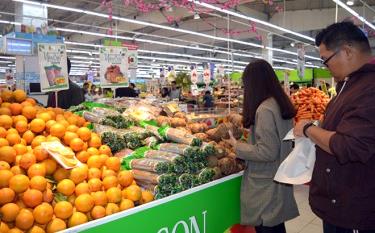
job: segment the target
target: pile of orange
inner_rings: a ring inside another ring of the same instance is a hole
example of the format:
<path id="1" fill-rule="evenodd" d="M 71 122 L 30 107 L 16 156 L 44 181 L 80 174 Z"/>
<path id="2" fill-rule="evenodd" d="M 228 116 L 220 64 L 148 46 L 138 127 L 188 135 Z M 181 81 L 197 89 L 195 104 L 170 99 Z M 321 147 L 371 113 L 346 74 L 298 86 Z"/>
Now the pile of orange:
<path id="1" fill-rule="evenodd" d="M 86 127 L 88 123 L 83 118 L 57 108 L 44 108 L 39 106 L 21 90 L 12 92 L 6 91 L 1 93 L 0 102 L 0 220 L 0 232 L 55 232 L 113 214 L 153 200 L 153 194 L 148 191 L 142 191 L 134 181 L 132 173 L 128 171 L 120 171 L 120 159 L 113 156 L 109 147 L 101 144 L 101 139 L 97 134 L 92 132 Z M 83 165 L 69 170 L 63 168 L 41 147 L 41 143 L 46 141 L 59 141 L 72 149 Z"/>

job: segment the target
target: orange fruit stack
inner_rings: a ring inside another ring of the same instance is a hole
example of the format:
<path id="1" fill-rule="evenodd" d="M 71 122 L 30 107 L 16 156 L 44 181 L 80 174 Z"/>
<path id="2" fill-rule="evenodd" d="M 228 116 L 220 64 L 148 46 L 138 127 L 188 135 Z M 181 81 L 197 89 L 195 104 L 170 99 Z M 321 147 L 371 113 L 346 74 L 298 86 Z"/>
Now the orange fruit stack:
<path id="1" fill-rule="evenodd" d="M 0 96 L 0 232 L 55 232 L 122 211 L 153 200 L 152 192 L 141 190 L 134 181 L 132 173 L 128 171 L 120 171 L 120 159 L 113 156 L 109 147 L 102 144 L 99 135 L 92 132 L 86 127 L 88 123 L 83 118 L 58 108 L 44 108 L 37 105 L 35 100 L 27 97 L 24 91 L 18 90 L 13 92 L 3 91 Z M 58 141 L 71 148 L 83 165 L 69 170 L 64 169 L 41 147 L 41 143 L 47 141 Z"/>

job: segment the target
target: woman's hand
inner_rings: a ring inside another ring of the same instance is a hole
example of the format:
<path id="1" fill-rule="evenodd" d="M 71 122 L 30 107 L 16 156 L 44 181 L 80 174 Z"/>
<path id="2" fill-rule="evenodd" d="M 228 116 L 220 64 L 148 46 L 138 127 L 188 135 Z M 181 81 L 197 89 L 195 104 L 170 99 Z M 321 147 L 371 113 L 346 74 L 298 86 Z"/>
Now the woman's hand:
<path id="1" fill-rule="evenodd" d="M 229 139 L 221 139 L 231 145 L 233 147 L 235 147 L 236 143 L 237 145 L 237 140 L 235 139 L 231 130 L 228 131 L 229 135 Z"/>

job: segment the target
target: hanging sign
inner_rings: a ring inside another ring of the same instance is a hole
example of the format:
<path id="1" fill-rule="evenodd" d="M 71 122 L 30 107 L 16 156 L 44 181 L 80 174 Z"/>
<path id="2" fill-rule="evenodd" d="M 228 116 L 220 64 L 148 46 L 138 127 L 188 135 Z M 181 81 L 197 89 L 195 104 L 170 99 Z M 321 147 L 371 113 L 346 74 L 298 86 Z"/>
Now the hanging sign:
<path id="1" fill-rule="evenodd" d="M 100 79 L 101 87 L 129 87 L 128 68 L 129 67 L 128 60 L 128 48 L 124 47 L 100 47 Z"/>
<path id="2" fill-rule="evenodd" d="M 205 84 L 208 85 L 210 84 L 211 80 L 211 70 L 209 69 L 205 69 L 203 73 L 203 79 Z"/>
<path id="3" fill-rule="evenodd" d="M 191 82 L 194 84 L 198 83 L 198 74 L 196 69 L 193 69 L 191 72 Z"/>
<path id="4" fill-rule="evenodd" d="M 198 86 L 196 84 L 192 84 L 194 85 L 191 85 L 191 94 L 194 96 L 198 96 L 199 94 Z"/>
<path id="5" fill-rule="evenodd" d="M 138 46 L 133 44 L 122 43 L 122 46 L 128 48 L 128 59 L 129 69 L 137 69 L 138 63 Z"/>
<path id="6" fill-rule="evenodd" d="M 305 72 L 305 49 L 303 44 L 302 43 L 298 43 L 297 46 L 297 69 L 298 77 L 302 80 L 304 76 Z"/>
<path id="7" fill-rule="evenodd" d="M 39 63 L 40 77 L 41 91 L 44 92 L 54 91 L 65 90 L 69 88 L 68 72 L 67 67 L 67 61 L 66 46 L 63 44 L 46 44 L 42 43 L 38 45 L 38 55 Z"/>

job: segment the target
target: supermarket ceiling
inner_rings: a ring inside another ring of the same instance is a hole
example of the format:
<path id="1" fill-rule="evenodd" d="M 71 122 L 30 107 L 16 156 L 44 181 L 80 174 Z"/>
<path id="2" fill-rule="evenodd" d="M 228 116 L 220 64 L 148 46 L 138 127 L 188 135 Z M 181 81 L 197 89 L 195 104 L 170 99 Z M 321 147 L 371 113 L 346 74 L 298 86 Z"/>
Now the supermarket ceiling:
<path id="1" fill-rule="evenodd" d="M 103 44 L 103 36 L 110 34 L 120 36 L 120 40 L 124 40 L 129 43 L 134 42 L 144 51 L 156 51 L 160 52 L 227 59 L 229 50 L 250 55 L 256 57 L 262 54 L 261 45 L 267 46 L 267 33 L 272 32 L 273 48 L 279 49 L 273 51 L 275 58 L 274 63 L 279 65 L 293 66 L 296 49 L 294 45 L 297 41 L 312 45 L 314 37 L 319 30 L 335 21 L 335 2 L 330 0 L 273 0 L 271 5 L 268 0 L 242 0 L 231 10 L 235 12 L 283 27 L 299 34 L 288 33 L 260 23 L 255 23 L 247 18 L 229 16 L 225 13 L 217 10 L 213 10 L 198 4 L 194 10 L 189 12 L 186 8 L 173 6 L 167 3 L 181 1 L 165 1 L 167 6 L 144 13 L 133 5 L 125 6 L 122 0 L 112 0 L 112 7 L 113 19 L 111 23 L 108 18 L 94 13 L 109 14 L 109 8 L 101 6 L 101 0 L 47 0 L 41 1 L 29 0 L 35 3 L 43 2 L 56 6 L 63 6 L 68 8 L 48 7 L 49 24 L 59 29 L 61 34 L 70 42 L 78 42 L 82 44 L 69 44 L 67 48 L 85 50 L 89 52 L 98 49 L 94 47 L 85 46 L 81 43 L 94 44 Z M 370 7 L 375 6 L 375 0 L 356 0 L 352 8 L 370 22 L 375 21 L 375 11 Z M 0 0 L 0 20 L 15 21 L 15 0 Z M 319 65 L 318 55 L 314 46 L 307 46 L 306 51 L 309 56 L 306 60 L 312 65 Z M 338 20 L 342 20 L 352 15 L 339 6 L 338 13 Z M 241 61 L 245 64 L 251 60 L 251 56 L 238 56 L 233 59 Z M 9 25 L 0 24 L 0 33 L 9 30 Z M 95 12 L 90 14 L 80 11 L 71 11 L 70 8 Z M 150 53 L 144 55 L 160 57 L 160 53 Z M 375 40 L 371 38 L 371 43 L 375 49 Z M 177 58 L 173 54 L 169 54 L 167 58 Z M 146 3 L 156 3 L 156 1 L 146 1 Z M 284 63 L 286 58 L 291 63 Z M 219 2 L 235 2 L 231 0 Z"/>

